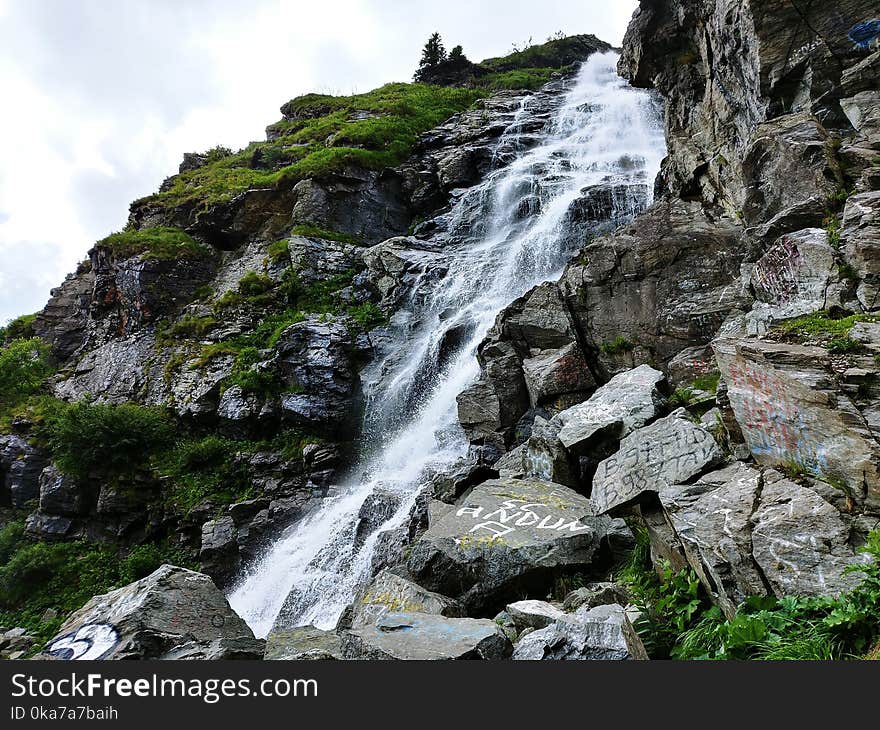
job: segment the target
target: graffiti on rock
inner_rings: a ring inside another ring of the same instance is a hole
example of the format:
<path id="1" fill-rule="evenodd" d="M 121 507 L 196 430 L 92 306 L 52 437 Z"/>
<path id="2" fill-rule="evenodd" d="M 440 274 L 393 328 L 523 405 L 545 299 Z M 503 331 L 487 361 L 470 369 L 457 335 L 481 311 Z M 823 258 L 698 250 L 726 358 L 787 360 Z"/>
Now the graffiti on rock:
<path id="1" fill-rule="evenodd" d="M 576 533 L 590 529 L 590 525 L 584 525 L 576 518 L 558 515 L 549 510 L 546 504 L 538 502 L 530 502 L 520 499 L 507 499 L 495 508 L 480 506 L 463 506 L 456 511 L 456 517 L 469 517 L 478 522 L 470 528 L 469 533 L 477 533 L 481 531 L 488 533 L 494 538 L 499 538 L 515 531 L 519 527 L 527 527 L 532 529 Z M 551 493 L 551 497 L 558 496 Z"/>
<path id="2" fill-rule="evenodd" d="M 118 632 L 112 624 L 104 623 L 85 624 L 74 631 L 56 638 L 46 649 L 46 653 L 64 660 L 96 660 L 103 659 L 115 649 L 120 640 Z"/>

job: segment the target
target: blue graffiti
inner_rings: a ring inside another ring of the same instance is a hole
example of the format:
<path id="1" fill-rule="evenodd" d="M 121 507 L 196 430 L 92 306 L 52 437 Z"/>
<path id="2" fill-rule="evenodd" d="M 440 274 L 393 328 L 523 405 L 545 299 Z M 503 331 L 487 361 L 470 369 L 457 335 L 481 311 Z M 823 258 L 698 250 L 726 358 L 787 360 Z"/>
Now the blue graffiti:
<path id="1" fill-rule="evenodd" d="M 872 42 L 880 35 L 880 20 L 874 19 L 875 20 L 864 21 L 856 24 L 849 31 L 848 36 L 859 49 L 863 50 L 867 50 Z"/>

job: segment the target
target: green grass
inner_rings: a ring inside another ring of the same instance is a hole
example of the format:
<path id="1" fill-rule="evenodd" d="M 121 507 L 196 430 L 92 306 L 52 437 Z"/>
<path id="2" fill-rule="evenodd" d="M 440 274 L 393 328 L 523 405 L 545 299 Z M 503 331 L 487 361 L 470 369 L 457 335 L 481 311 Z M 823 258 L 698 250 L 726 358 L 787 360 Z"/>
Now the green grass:
<path id="1" fill-rule="evenodd" d="M 190 315 L 185 315 L 182 319 L 172 325 L 167 331 L 168 335 L 175 337 L 180 337 L 199 338 L 203 337 L 211 330 L 216 327 L 217 323 L 216 319 L 212 316 L 202 316 L 198 317 Z"/>
<path id="2" fill-rule="evenodd" d="M 37 316 L 37 312 L 32 314 L 23 315 L 9 321 L 4 327 L 0 327 L 0 344 L 8 343 L 17 339 L 29 339 L 34 337 L 33 323 Z"/>
<path id="3" fill-rule="evenodd" d="M 115 233 L 97 242 L 95 246 L 112 250 L 116 257 L 122 259 L 141 254 L 147 259 L 164 260 L 174 260 L 186 258 L 200 258 L 210 255 L 210 249 L 197 241 L 180 229 L 171 227 L 153 227 L 140 230 L 129 230 Z"/>
<path id="4" fill-rule="evenodd" d="M 693 389 L 705 391 L 711 393 L 716 392 L 720 381 L 720 373 L 714 373 L 701 376 L 693 380 L 691 385 Z"/>
<path id="5" fill-rule="evenodd" d="M 849 333 L 857 322 L 875 322 L 880 321 L 876 315 L 856 314 L 840 318 L 832 318 L 828 312 L 819 312 L 783 322 L 774 328 L 777 332 L 797 337 L 817 336 L 831 339 L 838 338 L 848 338 Z"/>
<path id="6" fill-rule="evenodd" d="M 202 210 L 215 203 L 223 202 L 248 189 L 290 186 L 303 179 L 326 176 L 350 165 L 377 170 L 399 164 L 411 154 L 420 135 L 441 123 L 457 112 L 469 107 L 487 93 L 481 89 L 441 87 L 423 84 L 391 83 L 365 94 L 342 96 L 311 94 L 293 100 L 284 106 L 287 116 L 300 115 L 296 120 L 278 122 L 270 128 L 279 137 L 269 142 L 254 143 L 237 153 L 220 157 L 197 169 L 179 174 L 173 178 L 169 188 L 142 200 L 171 207 L 190 205 Z M 353 114 L 359 110 L 377 115 L 367 119 L 354 119 Z"/>
<path id="7" fill-rule="evenodd" d="M 334 241 L 360 246 L 364 243 L 356 236 L 336 231 L 334 231 L 310 224 L 301 224 L 293 227 L 291 231 L 291 235 L 295 235 Z"/>
<path id="8" fill-rule="evenodd" d="M 607 355 L 613 355 L 634 350 L 634 344 L 624 337 L 622 336 L 617 336 L 614 340 L 603 342 L 600 347 L 602 352 Z"/>
<path id="9" fill-rule="evenodd" d="M 480 85 L 493 90 L 516 89 L 536 90 L 550 81 L 553 73 L 564 69 L 546 68 L 522 68 L 507 71 L 491 73 L 479 78 Z"/>

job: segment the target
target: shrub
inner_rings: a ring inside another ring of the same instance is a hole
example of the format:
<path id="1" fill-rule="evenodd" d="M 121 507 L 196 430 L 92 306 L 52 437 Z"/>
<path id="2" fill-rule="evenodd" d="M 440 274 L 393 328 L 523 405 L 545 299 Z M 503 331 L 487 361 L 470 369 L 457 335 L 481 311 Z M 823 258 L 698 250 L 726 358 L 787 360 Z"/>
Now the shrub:
<path id="1" fill-rule="evenodd" d="M 11 404 L 37 392 L 45 380 L 54 370 L 49 362 L 49 350 L 47 345 L 37 338 L 15 339 L 0 350 L 0 403 Z"/>
<path id="2" fill-rule="evenodd" d="M 613 340 L 602 343 L 601 348 L 602 352 L 608 355 L 612 355 L 633 350 L 635 345 L 620 334 Z"/>
<path id="3" fill-rule="evenodd" d="M 173 437 L 173 426 L 163 410 L 128 403 L 119 405 L 97 404 L 81 401 L 71 405 L 58 406 L 47 417 L 39 432 L 40 438 L 45 442 L 59 468 L 74 477 L 83 478 L 93 472 L 101 474 L 115 474 L 124 473 L 145 463 L 151 455 L 169 446 Z"/>
<path id="4" fill-rule="evenodd" d="M 143 254 L 145 258 L 161 260 L 174 260 L 184 258 L 198 258 L 210 255 L 210 249 L 196 241 L 181 229 L 170 227 L 154 227 L 140 230 L 129 230 L 115 233 L 97 242 L 95 246 L 111 249 L 117 258 L 121 259 Z"/>
<path id="5" fill-rule="evenodd" d="M 215 318 L 211 316 L 196 317 L 191 315 L 185 315 L 181 320 L 173 324 L 167 332 L 174 337 L 202 337 L 208 332 L 215 327 L 217 323 Z"/>
<path id="6" fill-rule="evenodd" d="M 0 328 L 0 344 L 18 339 L 29 339 L 34 337 L 33 323 L 37 316 L 35 312 L 34 314 L 23 315 L 9 321 L 5 327 Z"/>

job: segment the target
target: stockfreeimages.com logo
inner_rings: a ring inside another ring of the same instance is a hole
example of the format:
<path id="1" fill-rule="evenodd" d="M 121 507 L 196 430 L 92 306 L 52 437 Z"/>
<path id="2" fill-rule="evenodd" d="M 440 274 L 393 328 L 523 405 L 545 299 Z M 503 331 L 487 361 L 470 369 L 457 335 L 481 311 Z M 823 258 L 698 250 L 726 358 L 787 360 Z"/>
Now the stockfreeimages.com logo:
<path id="1" fill-rule="evenodd" d="M 155 675 L 135 679 L 107 677 L 94 672 L 81 677 L 73 671 L 69 676 L 58 678 L 38 678 L 22 673 L 12 675 L 12 697 L 16 698 L 53 699 L 83 698 L 176 697 L 199 698 L 210 705 L 224 698 L 317 697 L 318 687 L 316 679 L 298 679 L 270 678 L 253 682 L 249 679 L 185 679 L 159 677 Z"/>

